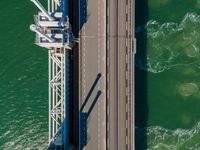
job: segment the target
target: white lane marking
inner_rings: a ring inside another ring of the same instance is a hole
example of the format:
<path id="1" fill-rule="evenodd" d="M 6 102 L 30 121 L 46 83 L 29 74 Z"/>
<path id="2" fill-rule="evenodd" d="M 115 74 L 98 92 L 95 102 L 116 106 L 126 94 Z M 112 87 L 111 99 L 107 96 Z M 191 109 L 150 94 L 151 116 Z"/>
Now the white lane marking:
<path id="1" fill-rule="evenodd" d="M 98 13 L 96 14 L 98 14 L 97 18 L 98 24 L 98 28 L 97 33 L 98 31 L 97 36 L 97 41 L 98 41 L 97 45 L 98 49 L 97 47 L 98 59 L 97 61 L 98 65 L 98 73 L 100 73 L 100 37 L 99 39 L 100 35 L 100 0 L 98 0 L 98 11 L 97 9 Z M 101 118 L 100 113 L 100 102 L 98 102 L 98 148 L 99 150 L 101 149 L 101 145 L 100 141 L 101 137 L 100 136 L 101 132 L 101 128 L 100 123 L 101 123 L 100 116 Z M 100 90 L 100 82 L 98 82 L 98 90 Z"/>
<path id="2" fill-rule="evenodd" d="M 126 86 L 126 96 L 128 96 L 128 88 Z"/>
<path id="3" fill-rule="evenodd" d="M 86 85 L 85 81 L 86 77 L 86 72 L 85 74 L 86 70 L 86 63 L 85 65 L 86 61 L 86 47 L 85 49 L 86 45 L 86 41 L 85 34 L 86 36 L 85 29 L 85 25 L 83 28 L 83 47 L 84 45 L 83 52 L 83 75 L 84 73 L 83 78 L 84 83 L 83 86 L 83 99 L 85 99 L 86 88 L 85 90 Z M 84 15 L 86 13 L 86 9 L 84 9 Z M 85 5 L 84 7 L 86 7 Z"/>
<path id="4" fill-rule="evenodd" d="M 85 90 L 86 84 L 86 79 L 85 81 L 86 77 L 86 63 L 85 65 L 86 61 L 86 47 L 85 49 L 86 44 L 85 31 L 85 25 L 83 28 L 83 99 L 82 97 L 83 101 L 85 98 L 86 88 Z M 86 140 L 84 135 L 84 140 L 82 141 L 86 141 Z M 86 134 L 88 134 L 89 130 L 88 132 L 88 129 Z M 85 147 L 82 149 L 85 150 Z"/>
<path id="5" fill-rule="evenodd" d="M 126 64 L 128 64 L 128 54 L 126 54 Z"/>
<path id="6" fill-rule="evenodd" d="M 84 25 L 83 32 L 83 37 L 84 35 L 83 40 L 83 99 L 85 99 L 85 91 L 86 93 L 85 89 L 86 85 L 85 83 L 86 73 L 85 75 L 86 69 L 86 63 L 85 65 L 86 61 L 86 57 L 85 59 L 86 55 L 86 51 L 85 46 L 86 46 L 85 35 L 85 27 Z"/>

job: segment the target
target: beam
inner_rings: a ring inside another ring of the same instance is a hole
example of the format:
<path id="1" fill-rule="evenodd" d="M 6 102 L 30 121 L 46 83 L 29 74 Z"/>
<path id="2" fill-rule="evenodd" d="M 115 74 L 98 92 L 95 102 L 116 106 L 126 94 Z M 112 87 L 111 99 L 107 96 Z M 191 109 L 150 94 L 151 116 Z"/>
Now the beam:
<path id="1" fill-rule="evenodd" d="M 49 14 L 46 10 L 38 0 L 29 0 L 32 2 L 37 6 L 35 7 L 39 7 L 37 8 L 42 12 L 43 12 L 44 15 L 51 21 L 55 20 L 54 19 L 53 17 L 49 15 Z"/>

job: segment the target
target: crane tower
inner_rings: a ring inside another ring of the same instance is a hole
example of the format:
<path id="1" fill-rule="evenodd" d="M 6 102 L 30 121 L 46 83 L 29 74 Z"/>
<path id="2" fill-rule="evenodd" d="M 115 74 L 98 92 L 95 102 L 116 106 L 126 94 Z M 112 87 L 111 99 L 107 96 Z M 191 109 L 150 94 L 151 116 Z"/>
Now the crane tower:
<path id="1" fill-rule="evenodd" d="M 68 52 L 72 49 L 73 43 L 73 34 L 72 34 L 68 16 L 68 0 L 47 0 L 48 7 L 47 11 L 38 0 L 31 0 L 36 6 L 39 10 L 38 14 L 34 16 L 35 24 L 30 25 L 30 30 L 36 33 L 35 44 L 48 49 L 49 73 L 49 149 L 58 149 L 56 148 L 68 149 L 68 143 L 67 145 L 68 139 L 68 124 L 69 120 L 68 113 L 68 87 L 69 75 Z"/>

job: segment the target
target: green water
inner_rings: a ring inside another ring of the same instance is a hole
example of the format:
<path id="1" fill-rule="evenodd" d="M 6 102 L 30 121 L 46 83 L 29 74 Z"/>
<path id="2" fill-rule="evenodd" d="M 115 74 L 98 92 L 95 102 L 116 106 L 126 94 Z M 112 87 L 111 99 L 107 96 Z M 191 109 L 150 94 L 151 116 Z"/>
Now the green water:
<path id="1" fill-rule="evenodd" d="M 200 0 L 148 0 L 144 11 L 148 12 L 146 17 L 147 21 L 145 27 L 138 23 L 136 29 L 137 36 L 143 34 L 147 38 L 139 39 L 138 48 L 139 54 L 137 57 L 136 66 L 139 73 L 146 77 L 145 82 L 146 86 L 143 86 L 143 91 L 147 93 L 143 98 L 147 105 L 148 111 L 143 110 L 143 112 L 147 114 L 146 121 L 142 126 L 147 128 L 142 141 L 146 140 L 146 145 L 140 141 L 144 145 L 139 147 L 144 150 L 146 146 L 150 150 L 200 150 Z M 146 44 L 144 41 L 141 40 L 146 40 Z"/>
<path id="2" fill-rule="evenodd" d="M 34 45 L 34 34 L 29 30 L 29 26 L 33 21 L 33 15 L 38 11 L 29 0 L 1 0 L 0 3 L 1 8 L 0 11 L 0 119 L 1 117 L 0 126 L 0 150 L 4 150 L 46 149 L 48 139 L 48 81 L 47 74 L 48 72 L 47 51 Z"/>

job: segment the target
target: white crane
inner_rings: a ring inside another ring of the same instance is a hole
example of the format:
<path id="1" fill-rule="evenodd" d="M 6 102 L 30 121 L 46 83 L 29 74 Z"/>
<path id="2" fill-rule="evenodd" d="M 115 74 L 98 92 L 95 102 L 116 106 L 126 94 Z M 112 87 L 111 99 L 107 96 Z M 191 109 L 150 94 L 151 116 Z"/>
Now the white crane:
<path id="1" fill-rule="evenodd" d="M 67 149 L 67 137 L 68 127 L 67 125 L 68 121 L 68 117 L 67 113 L 68 109 L 68 67 L 68 54 L 73 44 L 72 39 L 73 41 L 73 36 L 70 28 L 69 21 L 67 14 L 67 0 L 48 0 L 48 10 L 47 12 L 38 0 L 29 0 L 37 6 L 40 11 L 35 17 L 35 24 L 30 25 L 30 30 L 36 33 L 36 44 L 42 47 L 46 47 L 48 49 L 49 67 L 49 145 L 51 146 L 52 144 L 59 147 L 64 147 L 64 149 Z M 58 10 L 55 8 L 62 6 L 62 8 Z M 51 14 L 55 14 L 52 18 Z"/>

